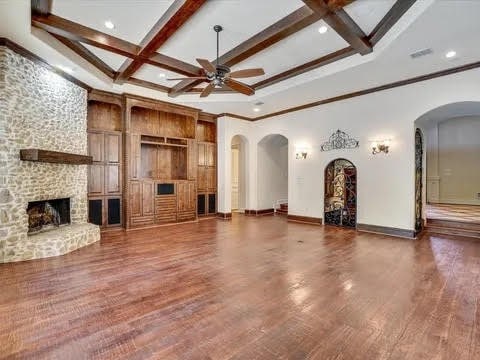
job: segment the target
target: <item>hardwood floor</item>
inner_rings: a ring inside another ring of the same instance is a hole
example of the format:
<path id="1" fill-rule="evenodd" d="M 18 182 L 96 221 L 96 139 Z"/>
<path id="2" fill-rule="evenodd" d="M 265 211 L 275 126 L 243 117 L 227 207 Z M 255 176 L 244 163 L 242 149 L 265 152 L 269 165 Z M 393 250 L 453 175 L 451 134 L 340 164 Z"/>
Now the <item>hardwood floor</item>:
<path id="1" fill-rule="evenodd" d="M 455 221 L 467 222 L 472 223 L 476 223 L 480 224 L 480 205 L 462 205 L 440 204 L 426 204 L 426 212 L 427 218 L 432 219 Z"/>
<path id="2" fill-rule="evenodd" d="M 101 242 L 58 258 L 0 265 L 0 358 L 7 359 L 305 359 L 478 359 L 480 354 L 480 242 L 453 237 L 427 235 L 416 241 L 339 229 L 285 222 L 285 217 L 246 217 L 235 214 L 232 221 L 211 220 L 156 229 L 106 234 Z"/>

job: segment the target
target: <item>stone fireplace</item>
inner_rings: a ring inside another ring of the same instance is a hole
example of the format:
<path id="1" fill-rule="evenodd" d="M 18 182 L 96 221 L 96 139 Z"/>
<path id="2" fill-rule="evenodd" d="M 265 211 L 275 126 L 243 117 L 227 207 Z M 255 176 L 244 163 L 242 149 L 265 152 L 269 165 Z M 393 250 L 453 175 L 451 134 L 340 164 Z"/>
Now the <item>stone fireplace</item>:
<path id="1" fill-rule="evenodd" d="M 52 199 L 40 201 L 29 202 L 27 207 L 28 221 L 28 234 L 31 235 L 36 233 L 43 232 L 60 227 L 62 225 L 66 225 L 70 224 L 70 198 L 65 198 L 63 199 Z"/>
<path id="2" fill-rule="evenodd" d="M 87 134 L 86 130 L 87 98 L 86 90 L 60 77 L 46 68 L 22 56 L 5 46 L 0 46 L 0 262 L 22 261 L 60 255 L 93 243 L 100 239 L 99 227 L 87 222 L 87 177 L 88 165 L 81 165 L 24 161 L 20 160 L 20 149 L 40 149 L 74 154 L 87 155 Z"/>

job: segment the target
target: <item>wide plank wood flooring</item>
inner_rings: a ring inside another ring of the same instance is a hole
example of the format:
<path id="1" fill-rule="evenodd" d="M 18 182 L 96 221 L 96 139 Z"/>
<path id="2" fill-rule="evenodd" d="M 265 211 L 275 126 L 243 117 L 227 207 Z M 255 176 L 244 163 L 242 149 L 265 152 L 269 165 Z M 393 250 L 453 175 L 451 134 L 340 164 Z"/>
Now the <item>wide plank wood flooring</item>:
<path id="1" fill-rule="evenodd" d="M 480 241 L 445 236 L 427 235 L 416 241 L 334 228 L 288 223 L 281 217 L 245 217 L 237 214 L 232 221 L 209 220 L 196 223 L 125 233 L 121 232 L 104 235 L 101 242 L 61 257 L 21 263 L 0 265 L 0 359 L 354 359 L 480 359 Z"/>

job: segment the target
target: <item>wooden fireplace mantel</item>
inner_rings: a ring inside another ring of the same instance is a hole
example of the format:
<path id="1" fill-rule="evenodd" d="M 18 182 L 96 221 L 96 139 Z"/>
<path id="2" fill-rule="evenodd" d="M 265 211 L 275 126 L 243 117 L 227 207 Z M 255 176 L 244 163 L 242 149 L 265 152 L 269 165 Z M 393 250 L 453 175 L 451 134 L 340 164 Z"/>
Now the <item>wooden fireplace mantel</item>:
<path id="1" fill-rule="evenodd" d="M 68 153 L 60 152 L 38 149 L 20 149 L 20 159 L 24 161 L 43 162 L 49 163 L 68 164 L 77 165 L 92 164 L 93 160 L 92 156 L 88 156 Z"/>

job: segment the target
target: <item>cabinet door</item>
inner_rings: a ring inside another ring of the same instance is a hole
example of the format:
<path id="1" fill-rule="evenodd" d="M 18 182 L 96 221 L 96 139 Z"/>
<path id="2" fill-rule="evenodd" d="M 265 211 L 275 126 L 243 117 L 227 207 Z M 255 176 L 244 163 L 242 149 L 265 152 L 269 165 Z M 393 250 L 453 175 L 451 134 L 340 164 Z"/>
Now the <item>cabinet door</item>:
<path id="1" fill-rule="evenodd" d="M 107 194 L 120 193 L 121 189 L 120 172 L 120 165 L 118 164 L 107 164 L 105 167 L 105 191 Z"/>
<path id="2" fill-rule="evenodd" d="M 150 181 L 146 181 L 142 182 L 142 206 L 143 216 L 154 215 L 154 200 L 155 196 L 154 187 L 154 182 Z"/>
<path id="3" fill-rule="evenodd" d="M 212 167 L 216 165 L 216 144 L 207 144 L 206 147 L 206 165 Z"/>
<path id="4" fill-rule="evenodd" d="M 142 185 L 139 181 L 134 181 L 130 183 L 130 192 L 129 196 L 130 204 L 129 203 L 130 208 L 130 212 L 132 217 L 138 217 L 142 216 Z"/>
<path id="5" fill-rule="evenodd" d="M 100 162 L 104 161 L 104 137 L 103 133 L 99 133 L 91 132 L 89 133 L 88 134 L 88 152 L 90 156 L 92 156 L 94 162 Z"/>
<path id="6" fill-rule="evenodd" d="M 89 199 L 88 202 L 88 221 L 96 225 L 103 226 L 103 201 L 100 197 L 100 199 Z"/>
<path id="7" fill-rule="evenodd" d="M 178 211 L 195 211 L 195 203 L 196 199 L 195 194 L 195 184 L 192 182 L 178 182 L 177 185 L 177 205 Z"/>
<path id="8" fill-rule="evenodd" d="M 138 179 L 140 176 L 141 154 L 140 142 L 141 136 L 134 134 L 130 138 L 130 156 L 129 160 L 130 164 L 129 163 L 130 169 L 130 177 L 133 179 Z"/>
<path id="9" fill-rule="evenodd" d="M 216 194 L 212 193 L 213 194 L 208 194 L 208 214 L 215 214 L 216 212 Z"/>
<path id="10" fill-rule="evenodd" d="M 121 199 L 119 198 L 108 198 L 106 202 L 107 209 L 106 214 L 106 218 L 107 226 L 110 226 L 121 225 Z"/>
<path id="11" fill-rule="evenodd" d="M 110 163 L 119 163 L 121 160 L 121 134 L 105 134 L 105 161 L 106 161 Z"/>
<path id="12" fill-rule="evenodd" d="M 206 144 L 200 143 L 198 145 L 198 165 L 201 166 L 205 166 L 206 164 Z"/>
<path id="13" fill-rule="evenodd" d="M 206 191 L 207 187 L 207 168 L 203 166 L 202 166 L 198 168 L 198 190 L 201 191 Z"/>
<path id="14" fill-rule="evenodd" d="M 91 194 L 99 195 L 103 194 L 104 190 L 104 168 L 103 164 L 93 164 L 89 166 L 88 193 Z"/>
<path id="15" fill-rule="evenodd" d="M 216 168 L 214 167 L 208 167 L 207 170 L 207 189 L 210 191 L 216 191 Z"/>

